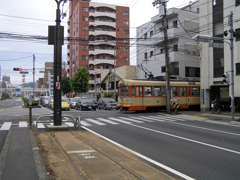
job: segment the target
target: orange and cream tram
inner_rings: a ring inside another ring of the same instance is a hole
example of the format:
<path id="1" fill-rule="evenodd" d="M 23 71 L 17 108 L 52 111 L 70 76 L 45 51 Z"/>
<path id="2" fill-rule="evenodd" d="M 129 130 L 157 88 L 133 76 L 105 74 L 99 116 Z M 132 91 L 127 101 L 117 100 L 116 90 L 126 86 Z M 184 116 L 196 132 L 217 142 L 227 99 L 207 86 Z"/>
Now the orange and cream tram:
<path id="1" fill-rule="evenodd" d="M 166 81 L 158 81 L 140 80 L 136 80 L 124 79 L 118 82 L 118 109 L 125 111 L 158 111 L 166 109 L 166 100 L 165 95 L 166 85 Z M 174 109 L 173 103 L 177 101 L 181 104 L 179 109 L 195 109 L 200 110 L 200 82 L 188 82 L 170 81 L 171 97 L 171 109 Z"/>

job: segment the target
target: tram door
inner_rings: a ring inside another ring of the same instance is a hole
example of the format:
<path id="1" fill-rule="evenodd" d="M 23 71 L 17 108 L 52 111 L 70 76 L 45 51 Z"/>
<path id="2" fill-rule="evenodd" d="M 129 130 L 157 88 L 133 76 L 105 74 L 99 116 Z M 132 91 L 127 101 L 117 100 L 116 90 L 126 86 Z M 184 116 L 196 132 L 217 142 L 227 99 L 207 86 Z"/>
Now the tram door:
<path id="1" fill-rule="evenodd" d="M 139 110 L 143 110 L 143 86 L 136 86 L 136 105 L 137 105 Z"/>
<path id="2" fill-rule="evenodd" d="M 180 108 L 185 108 L 183 109 L 187 108 L 187 87 L 179 87 L 179 94 L 180 92 L 179 97 L 179 103 L 181 104 Z"/>

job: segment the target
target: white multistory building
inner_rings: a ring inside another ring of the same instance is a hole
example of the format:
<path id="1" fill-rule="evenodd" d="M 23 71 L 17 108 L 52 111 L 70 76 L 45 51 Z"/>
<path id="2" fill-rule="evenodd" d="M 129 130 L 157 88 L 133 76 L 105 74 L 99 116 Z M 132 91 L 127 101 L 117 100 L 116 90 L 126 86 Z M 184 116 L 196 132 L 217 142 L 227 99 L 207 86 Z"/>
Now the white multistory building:
<path id="1" fill-rule="evenodd" d="M 169 53 L 169 60 L 170 64 L 169 69 L 170 79 L 174 78 L 177 79 L 183 79 L 195 81 L 199 81 L 200 75 L 200 70 L 199 51 L 196 47 L 196 42 L 190 38 L 199 32 L 199 2 L 195 1 L 186 6 L 179 9 L 175 8 L 168 9 L 166 13 L 167 30 L 169 45 L 168 43 Z M 151 73 L 155 77 L 165 77 L 165 43 L 164 32 L 163 27 L 165 27 L 164 22 L 164 12 L 163 6 L 159 6 L 159 14 L 150 19 L 152 20 L 138 27 L 137 28 L 137 78 L 140 79 L 147 79 Z"/>
<path id="2" fill-rule="evenodd" d="M 200 60 L 201 74 L 201 92 L 202 100 L 201 111 L 207 111 L 211 108 L 211 103 L 215 98 L 219 98 L 222 105 L 222 110 L 230 110 L 231 98 L 231 84 L 229 85 L 223 82 L 223 74 L 228 74 L 231 78 L 231 59 L 229 42 L 230 34 L 229 17 L 231 10 L 233 14 L 233 30 L 235 35 L 233 43 L 234 48 L 233 51 L 233 61 L 234 83 L 234 95 L 235 105 L 240 104 L 240 46 L 240 0 L 200 0 L 199 3 L 200 12 L 199 17 L 200 27 L 200 34 L 209 35 L 215 37 L 223 38 L 225 42 L 221 41 L 217 41 L 209 43 L 203 43 L 199 44 L 201 61 Z M 224 36 L 224 31 L 227 36 Z"/>

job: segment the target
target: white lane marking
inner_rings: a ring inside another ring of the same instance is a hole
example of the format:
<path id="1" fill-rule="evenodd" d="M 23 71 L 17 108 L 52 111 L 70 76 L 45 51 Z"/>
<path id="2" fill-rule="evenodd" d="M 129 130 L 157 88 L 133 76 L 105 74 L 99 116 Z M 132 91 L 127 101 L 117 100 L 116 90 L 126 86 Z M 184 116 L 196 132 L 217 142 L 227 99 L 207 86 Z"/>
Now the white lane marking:
<path id="1" fill-rule="evenodd" d="M 240 134 L 233 133 L 224 131 L 217 130 L 208 128 L 200 127 L 192 125 L 183 124 L 175 122 L 170 122 L 168 123 L 176 124 L 184 126 L 192 127 L 196 128 L 201 129 L 212 131 L 223 133 L 231 135 L 240 136 Z"/>
<path id="2" fill-rule="evenodd" d="M 118 123 L 105 119 L 101 118 L 96 118 L 99 120 L 107 123 L 115 125 L 120 123 Z"/>
<path id="3" fill-rule="evenodd" d="M 147 118 L 135 117 L 129 116 L 129 118 L 140 119 L 138 120 L 149 122 L 154 122 L 154 121 L 146 119 Z"/>
<path id="4" fill-rule="evenodd" d="M 86 126 L 92 126 L 92 125 L 84 121 L 81 121 L 81 125 Z"/>
<path id="5" fill-rule="evenodd" d="M 118 143 L 107 138 L 106 137 L 99 134 L 94 131 L 91 130 L 85 127 L 83 127 L 83 128 L 92 133 L 110 142 L 111 143 L 112 143 L 122 148 L 123 148 L 131 153 L 132 153 L 141 158 L 146 160 L 147 161 L 160 167 L 166 170 L 183 178 L 189 180 L 194 180 L 194 178 L 192 178 L 184 174 L 169 167 L 156 161 L 145 156 L 130 149 Z"/>
<path id="6" fill-rule="evenodd" d="M 27 127 L 27 122 L 25 121 L 19 121 L 19 127 Z"/>
<path id="7" fill-rule="evenodd" d="M 108 118 L 113 120 L 116 121 L 127 124 L 131 124 L 131 122 L 129 122 L 115 118 Z"/>
<path id="8" fill-rule="evenodd" d="M 120 117 L 119 118 L 123 119 L 134 122 L 139 123 L 145 123 L 143 122 L 138 120 L 130 119 L 132 118 Z"/>
<path id="9" fill-rule="evenodd" d="M 12 124 L 12 122 L 4 122 L 1 128 L 0 129 L 1 130 L 9 130 Z"/>
<path id="10" fill-rule="evenodd" d="M 90 118 L 86 118 L 85 120 L 89 121 L 98 125 L 107 125 L 105 124 Z"/>
<path id="11" fill-rule="evenodd" d="M 240 155 L 240 152 L 225 148 L 210 144 L 202 142 L 196 140 L 190 139 L 183 137 L 175 135 L 168 133 L 167 133 L 160 131 L 148 128 L 133 124 L 129 124 L 132 126 L 133 126 L 143 129 L 157 133 L 166 135 L 172 137 L 180 139 L 191 142 L 198 144 L 204 145 L 210 147 L 218 149 L 229 152 L 233 153 L 238 154 Z"/>

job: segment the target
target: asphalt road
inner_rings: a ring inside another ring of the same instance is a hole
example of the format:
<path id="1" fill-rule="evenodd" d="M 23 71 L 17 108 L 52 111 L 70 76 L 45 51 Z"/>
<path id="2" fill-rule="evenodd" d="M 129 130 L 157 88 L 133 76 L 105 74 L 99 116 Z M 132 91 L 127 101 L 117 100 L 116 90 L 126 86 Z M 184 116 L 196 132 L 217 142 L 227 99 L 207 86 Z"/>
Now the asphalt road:
<path id="1" fill-rule="evenodd" d="M 75 117 L 81 114 L 83 118 L 82 124 L 84 128 L 95 132 L 138 153 L 141 157 L 150 162 L 155 164 L 157 168 L 172 172 L 188 179 L 192 178 L 195 179 L 240 179 L 239 166 L 240 168 L 240 127 L 227 124 L 208 121 L 201 119 L 178 115 L 167 115 L 164 113 L 125 113 L 113 110 L 79 111 L 72 109 L 69 111 L 63 111 L 62 114 L 69 114 Z M 0 109 L 0 128 L 3 126 L 4 122 L 12 122 L 12 126 L 19 126 L 19 121 L 27 121 L 29 109 L 20 109 Z M 34 120 L 41 115 L 53 113 L 49 108 L 35 108 L 32 113 Z M 0 147 L 5 139 L 1 136 L 6 136 L 6 131 L 0 129 Z M 17 106 L 18 98 L 14 98 L 8 103 Z"/>

